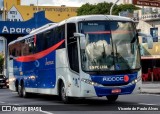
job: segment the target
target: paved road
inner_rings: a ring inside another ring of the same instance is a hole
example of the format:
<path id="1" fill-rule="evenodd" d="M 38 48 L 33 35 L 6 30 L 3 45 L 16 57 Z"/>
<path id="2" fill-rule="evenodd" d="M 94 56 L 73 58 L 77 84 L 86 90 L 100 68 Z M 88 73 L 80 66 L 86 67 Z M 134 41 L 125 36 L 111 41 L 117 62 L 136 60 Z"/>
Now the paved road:
<path id="1" fill-rule="evenodd" d="M 0 103 L 1 107 L 4 106 L 12 106 L 12 110 L 17 110 L 19 109 L 16 107 L 18 107 L 22 108 L 18 110 L 22 110 L 25 110 L 25 107 L 28 111 L 28 107 L 32 106 L 37 107 L 41 107 L 43 111 L 33 112 L 18 112 L 18 114 L 20 113 L 25 114 L 53 114 L 51 113 L 58 114 L 87 114 L 106 114 L 106 111 L 110 111 L 108 112 L 112 114 L 117 114 L 121 113 L 122 114 L 126 114 L 130 113 L 132 114 L 136 113 L 147 114 L 155 114 L 160 113 L 159 111 L 154 111 L 153 110 L 154 107 L 154 110 L 160 110 L 160 95 L 156 94 L 146 94 L 132 95 L 128 95 L 120 96 L 116 103 L 108 103 L 105 97 L 99 98 L 95 98 L 82 100 L 77 100 L 75 101 L 71 104 L 63 104 L 60 100 L 59 102 L 58 97 L 54 96 L 40 95 L 35 95 L 29 98 L 22 98 L 18 97 L 17 93 L 4 88 L 5 89 L 0 89 Z M 17 114 L 17 112 L 0 112 L 0 113 L 5 114 Z M 150 106 L 152 110 L 153 111 L 147 111 Z M 130 111 L 134 108 L 138 111 Z M 117 110 L 121 110 L 125 108 L 125 111 L 119 111 Z M 139 111 L 140 110 L 140 109 L 145 111 Z"/>

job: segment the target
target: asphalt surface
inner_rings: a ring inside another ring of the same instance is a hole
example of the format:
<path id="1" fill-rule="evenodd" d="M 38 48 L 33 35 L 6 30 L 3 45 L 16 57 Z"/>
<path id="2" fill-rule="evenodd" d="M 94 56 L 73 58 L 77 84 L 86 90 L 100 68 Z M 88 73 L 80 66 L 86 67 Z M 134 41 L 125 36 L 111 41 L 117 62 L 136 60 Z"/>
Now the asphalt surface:
<path id="1" fill-rule="evenodd" d="M 87 114 L 107 114 L 105 113 L 112 114 L 135 114 L 133 113 L 140 114 L 156 114 L 160 113 L 160 95 L 158 94 L 145 94 L 131 95 L 127 95 L 119 96 L 117 102 L 113 103 L 109 103 L 106 99 L 105 97 L 97 98 L 76 99 L 75 101 L 70 104 L 64 104 L 55 96 L 43 95 L 39 95 L 35 94 L 28 98 L 20 98 L 16 92 L 13 92 L 6 88 L 2 88 L 4 89 L 0 89 L 0 113 L 5 114 L 56 114 Z M 8 110 L 12 110 L 13 111 L 8 111 Z"/>

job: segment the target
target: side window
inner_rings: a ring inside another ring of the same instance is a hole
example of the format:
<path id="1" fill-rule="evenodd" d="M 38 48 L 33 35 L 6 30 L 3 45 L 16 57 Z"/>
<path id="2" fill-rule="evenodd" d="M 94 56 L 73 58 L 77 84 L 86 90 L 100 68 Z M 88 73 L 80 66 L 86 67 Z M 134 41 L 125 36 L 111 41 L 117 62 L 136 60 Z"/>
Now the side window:
<path id="1" fill-rule="evenodd" d="M 45 31 L 43 34 L 44 43 L 43 41 L 44 45 L 43 51 L 44 50 L 45 50 L 53 46 L 53 42 L 54 38 L 52 37 L 54 37 L 52 33 L 52 30 L 48 30 L 50 31 Z"/>
<path id="2" fill-rule="evenodd" d="M 19 50 L 23 50 L 21 51 L 23 56 L 25 56 L 29 55 L 34 54 L 34 49 L 35 51 L 34 46 L 34 37 L 32 37 L 34 36 L 30 37 L 20 42 L 19 43 L 20 46 L 18 47 L 23 47 Z"/>
<path id="3" fill-rule="evenodd" d="M 12 60 L 16 55 L 16 49 L 14 45 L 15 44 L 13 44 L 9 46 L 9 59 Z"/>
<path id="4" fill-rule="evenodd" d="M 61 25 L 63 26 L 59 26 L 57 31 L 58 33 L 58 38 L 59 38 L 58 42 L 59 42 L 65 39 L 65 25 Z M 65 43 L 63 43 L 59 48 L 59 49 L 64 48 L 65 48 Z"/>
<path id="5" fill-rule="evenodd" d="M 35 53 L 37 53 L 43 51 L 43 44 L 44 40 L 43 35 L 42 33 L 38 34 L 36 36 L 36 48 Z"/>
<path id="6" fill-rule="evenodd" d="M 34 37 L 32 37 L 33 41 L 28 44 L 28 49 L 29 47 L 28 51 L 28 55 L 34 54 L 35 49 L 34 42 Z"/>
<path id="7" fill-rule="evenodd" d="M 76 27 L 75 23 L 68 23 L 67 26 L 67 41 L 68 55 L 70 67 L 73 71 L 79 72 L 79 67 L 78 54 L 77 41 L 76 37 L 75 39 L 73 33 L 76 32 Z"/>
<path id="8" fill-rule="evenodd" d="M 37 34 L 36 37 L 36 41 L 34 42 L 35 44 L 33 45 L 36 45 L 36 50 L 35 52 L 37 53 L 47 49 L 53 46 L 64 39 L 65 39 L 65 27 L 63 24 L 62 26 L 58 26 L 52 29 L 48 30 L 43 33 Z M 64 43 L 59 47 L 58 48 L 58 49 L 63 48 L 65 47 L 65 43 Z"/>
<path id="9" fill-rule="evenodd" d="M 20 41 L 16 43 L 16 53 L 17 51 L 16 56 L 17 57 L 21 56 L 21 41 Z"/>

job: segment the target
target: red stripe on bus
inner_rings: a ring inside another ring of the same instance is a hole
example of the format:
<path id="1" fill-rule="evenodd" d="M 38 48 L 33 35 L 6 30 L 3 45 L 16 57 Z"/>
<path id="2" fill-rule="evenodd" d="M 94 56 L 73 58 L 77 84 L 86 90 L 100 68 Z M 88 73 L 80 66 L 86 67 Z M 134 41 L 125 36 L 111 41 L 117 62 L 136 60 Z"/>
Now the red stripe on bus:
<path id="1" fill-rule="evenodd" d="M 109 32 L 111 31 L 101 31 L 89 32 L 85 32 L 88 34 L 110 34 L 112 32 L 113 34 L 122 33 L 129 33 L 134 31 L 121 30 L 116 30 L 114 31 Z"/>
<path id="2" fill-rule="evenodd" d="M 112 32 L 109 31 L 98 31 L 94 32 L 85 32 L 88 34 L 108 34 Z"/>
<path id="3" fill-rule="evenodd" d="M 29 62 L 34 61 L 38 59 L 42 58 L 50 53 L 56 49 L 65 42 L 64 41 L 63 39 L 62 41 L 61 41 L 53 46 L 49 48 L 48 49 L 38 53 L 31 55 L 18 57 L 16 60 L 20 62 Z"/>
<path id="4" fill-rule="evenodd" d="M 121 30 L 116 30 L 111 32 L 114 34 L 118 34 L 116 33 L 120 34 L 119 33 L 125 34 L 123 33 L 130 33 L 135 31 L 133 31 Z"/>

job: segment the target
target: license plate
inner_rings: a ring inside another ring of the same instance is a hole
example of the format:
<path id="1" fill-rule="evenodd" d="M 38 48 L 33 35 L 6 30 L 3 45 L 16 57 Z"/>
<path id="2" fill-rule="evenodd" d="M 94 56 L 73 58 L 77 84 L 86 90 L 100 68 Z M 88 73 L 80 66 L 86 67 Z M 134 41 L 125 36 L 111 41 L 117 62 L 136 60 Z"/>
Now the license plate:
<path id="1" fill-rule="evenodd" d="M 115 93 L 121 93 L 121 89 L 113 89 L 112 91 L 113 95 Z"/>

